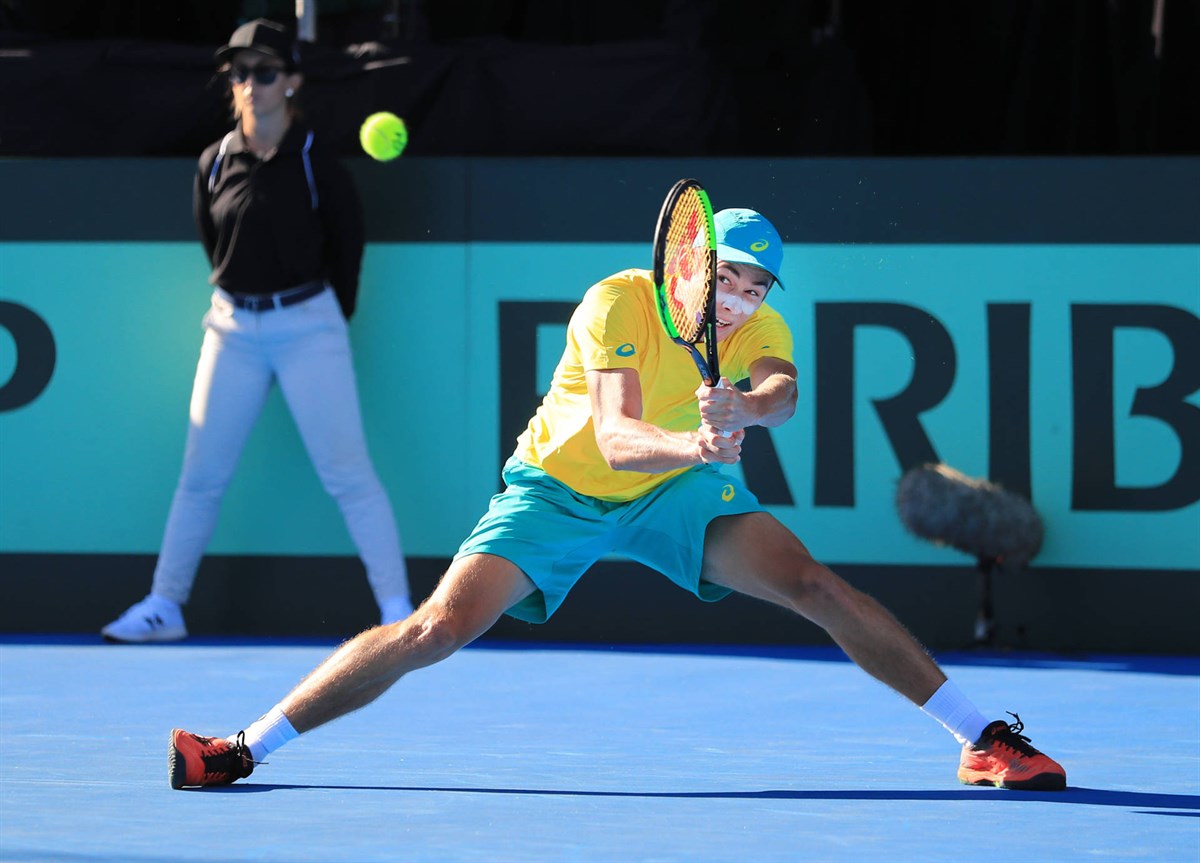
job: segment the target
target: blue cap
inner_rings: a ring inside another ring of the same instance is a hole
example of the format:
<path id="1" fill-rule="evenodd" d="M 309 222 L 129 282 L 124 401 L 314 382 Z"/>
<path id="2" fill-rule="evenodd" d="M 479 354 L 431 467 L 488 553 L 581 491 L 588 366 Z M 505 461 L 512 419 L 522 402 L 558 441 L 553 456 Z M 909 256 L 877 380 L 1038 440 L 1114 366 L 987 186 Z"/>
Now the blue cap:
<path id="1" fill-rule="evenodd" d="M 783 256 L 783 243 L 778 232 L 770 222 L 758 212 L 750 209 L 735 208 L 722 210 L 714 214 L 717 258 L 728 262 L 750 264 L 768 272 L 782 290 L 784 286 L 779 277 Z"/>

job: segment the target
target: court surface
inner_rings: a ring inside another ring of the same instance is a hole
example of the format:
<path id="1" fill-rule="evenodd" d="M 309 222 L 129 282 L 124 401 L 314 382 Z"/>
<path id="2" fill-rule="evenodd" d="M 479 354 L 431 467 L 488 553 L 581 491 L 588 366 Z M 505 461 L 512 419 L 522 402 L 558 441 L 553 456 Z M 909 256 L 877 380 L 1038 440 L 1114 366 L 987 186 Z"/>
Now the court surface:
<path id="1" fill-rule="evenodd" d="M 990 717 L 1018 711 L 1034 743 L 1067 766 L 1069 789 L 1062 793 L 1023 793 L 962 786 L 955 780 L 958 746 L 941 727 L 829 648 L 733 651 L 483 643 L 405 679 L 373 705 L 301 738 L 268 757 L 249 779 L 218 789 L 171 791 L 167 785 L 166 740 L 173 725 L 209 735 L 233 733 L 265 711 L 330 651 L 333 642 L 201 641 L 158 647 L 108 647 L 95 638 L 0 638 L 0 859 L 7 861 L 784 861 L 1200 861 L 1200 658 L 948 654 L 938 657 L 951 676 Z"/>

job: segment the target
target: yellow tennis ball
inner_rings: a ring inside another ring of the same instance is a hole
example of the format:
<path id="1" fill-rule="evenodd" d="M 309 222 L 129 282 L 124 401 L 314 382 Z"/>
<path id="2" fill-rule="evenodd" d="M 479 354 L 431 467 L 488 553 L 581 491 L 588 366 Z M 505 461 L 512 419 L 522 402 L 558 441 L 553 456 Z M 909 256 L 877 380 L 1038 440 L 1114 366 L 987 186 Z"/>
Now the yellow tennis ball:
<path id="1" fill-rule="evenodd" d="M 363 149 L 369 156 L 379 161 L 389 161 L 401 155 L 407 144 L 408 134 L 404 121 L 393 113 L 385 111 L 375 113 L 366 118 L 360 129 L 360 142 Z"/>

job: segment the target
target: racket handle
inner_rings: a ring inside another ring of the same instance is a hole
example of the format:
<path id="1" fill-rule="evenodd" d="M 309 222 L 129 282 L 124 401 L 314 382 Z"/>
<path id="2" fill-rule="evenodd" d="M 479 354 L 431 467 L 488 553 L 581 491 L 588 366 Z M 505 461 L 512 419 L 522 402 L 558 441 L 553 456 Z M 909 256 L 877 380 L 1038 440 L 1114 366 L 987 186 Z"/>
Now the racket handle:
<path id="1" fill-rule="evenodd" d="M 716 387 L 720 388 L 729 388 L 726 383 L 724 378 L 718 380 Z M 718 430 L 721 437 L 727 438 L 731 437 L 732 433 L 726 430 Z"/>

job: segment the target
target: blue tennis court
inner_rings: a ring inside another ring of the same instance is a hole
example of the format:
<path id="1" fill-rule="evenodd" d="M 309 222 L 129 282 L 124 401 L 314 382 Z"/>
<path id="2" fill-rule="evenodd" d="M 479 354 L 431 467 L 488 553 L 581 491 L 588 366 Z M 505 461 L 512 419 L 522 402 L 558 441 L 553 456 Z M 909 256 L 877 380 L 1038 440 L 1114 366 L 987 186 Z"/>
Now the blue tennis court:
<path id="1" fill-rule="evenodd" d="M 1193 861 L 1200 859 L 1200 660 L 1190 658 L 951 653 L 939 657 L 951 677 L 991 716 L 1018 711 L 1034 744 L 1065 764 L 1070 788 L 1063 793 L 1023 793 L 962 786 L 956 782 L 957 745 L 943 729 L 830 649 L 731 650 L 555 646 L 484 642 L 404 680 L 373 705 L 291 743 L 235 786 L 181 792 L 168 789 L 165 756 L 168 731 L 175 725 L 203 734 L 228 734 L 251 722 L 327 654 L 334 642 L 199 640 L 172 646 L 116 648 L 89 637 L 8 637 L 0 645 L 0 859 L 8 861 L 378 861 L 693 861 L 1066 860 Z"/>

